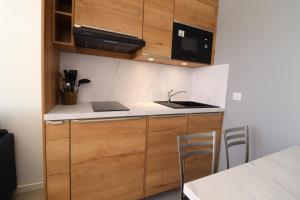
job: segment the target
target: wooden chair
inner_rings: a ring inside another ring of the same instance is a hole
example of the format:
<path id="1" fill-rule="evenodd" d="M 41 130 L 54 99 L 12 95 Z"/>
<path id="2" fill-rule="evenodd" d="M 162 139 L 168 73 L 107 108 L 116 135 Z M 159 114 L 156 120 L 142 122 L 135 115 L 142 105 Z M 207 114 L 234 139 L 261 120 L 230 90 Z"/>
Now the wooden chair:
<path id="1" fill-rule="evenodd" d="M 205 133 L 189 134 L 187 135 L 177 136 L 178 148 L 179 155 L 180 175 L 180 194 L 181 200 L 188 199 L 188 198 L 184 196 L 183 192 L 184 182 L 184 160 L 187 158 L 198 155 L 212 155 L 212 159 L 211 174 L 212 174 L 216 173 L 217 169 L 215 158 L 216 152 L 216 133 L 214 130 L 213 132 Z M 197 139 L 202 139 L 207 138 L 212 136 L 212 140 L 201 141 L 197 141 Z"/>
<path id="2" fill-rule="evenodd" d="M 232 128 L 224 130 L 224 136 L 225 148 L 227 165 L 227 169 L 231 168 L 230 167 L 229 160 L 229 148 L 230 148 L 237 145 L 245 145 L 245 162 L 247 163 L 249 160 L 249 141 L 248 126 L 242 126 L 244 127 L 240 127 Z"/>

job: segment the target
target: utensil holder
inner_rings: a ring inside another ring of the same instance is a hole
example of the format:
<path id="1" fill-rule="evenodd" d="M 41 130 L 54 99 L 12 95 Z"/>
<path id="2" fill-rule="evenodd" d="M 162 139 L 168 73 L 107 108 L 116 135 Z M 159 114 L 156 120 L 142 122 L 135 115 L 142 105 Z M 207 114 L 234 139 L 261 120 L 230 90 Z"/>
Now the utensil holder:
<path id="1" fill-rule="evenodd" d="M 77 92 L 73 91 L 74 92 L 70 91 L 68 92 L 61 92 L 61 104 L 64 105 L 73 105 L 77 103 L 77 93 L 79 92 L 75 91 Z"/>

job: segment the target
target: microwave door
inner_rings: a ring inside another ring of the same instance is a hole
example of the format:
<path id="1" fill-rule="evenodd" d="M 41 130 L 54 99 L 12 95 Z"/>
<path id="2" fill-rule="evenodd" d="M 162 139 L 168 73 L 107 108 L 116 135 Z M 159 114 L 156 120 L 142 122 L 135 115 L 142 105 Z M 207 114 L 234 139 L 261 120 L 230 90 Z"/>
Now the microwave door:
<path id="1" fill-rule="evenodd" d="M 210 64 L 211 62 L 212 43 L 213 39 L 213 33 L 199 29 L 178 23 L 174 23 L 173 31 L 172 52 L 172 59 L 185 60 L 190 61 Z"/>

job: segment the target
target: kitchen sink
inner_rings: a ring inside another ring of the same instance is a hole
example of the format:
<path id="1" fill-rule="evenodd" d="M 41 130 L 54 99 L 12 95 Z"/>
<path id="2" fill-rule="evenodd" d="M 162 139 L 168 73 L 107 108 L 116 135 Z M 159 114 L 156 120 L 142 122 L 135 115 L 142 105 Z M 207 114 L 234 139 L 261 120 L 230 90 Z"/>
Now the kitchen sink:
<path id="1" fill-rule="evenodd" d="M 194 108 L 220 108 L 217 106 L 211 105 L 197 102 L 189 101 L 170 101 L 172 102 L 164 101 L 153 101 L 156 103 L 172 108 L 177 109 Z"/>

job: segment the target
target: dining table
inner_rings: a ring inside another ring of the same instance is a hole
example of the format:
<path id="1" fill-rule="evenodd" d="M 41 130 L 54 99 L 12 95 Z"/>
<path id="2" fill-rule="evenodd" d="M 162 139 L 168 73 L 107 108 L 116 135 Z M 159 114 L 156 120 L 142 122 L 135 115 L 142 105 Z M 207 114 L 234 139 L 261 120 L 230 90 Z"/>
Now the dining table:
<path id="1" fill-rule="evenodd" d="M 300 146 L 293 146 L 280 151 L 239 166 L 205 177 L 189 182 L 184 184 L 184 194 L 191 200 L 300 200 Z"/>

